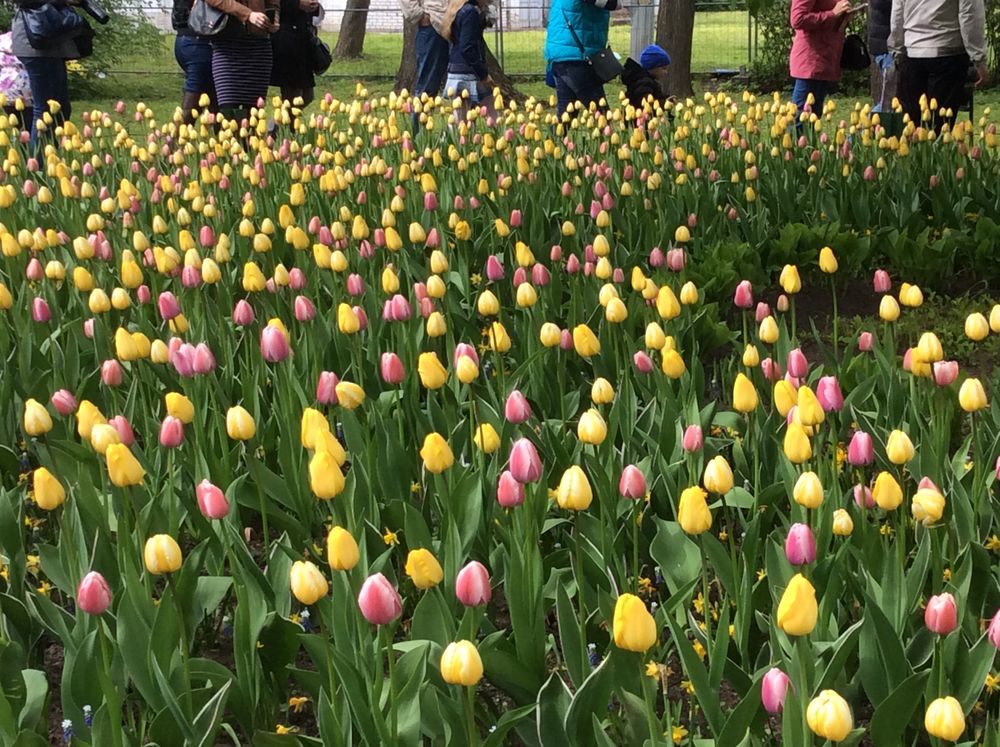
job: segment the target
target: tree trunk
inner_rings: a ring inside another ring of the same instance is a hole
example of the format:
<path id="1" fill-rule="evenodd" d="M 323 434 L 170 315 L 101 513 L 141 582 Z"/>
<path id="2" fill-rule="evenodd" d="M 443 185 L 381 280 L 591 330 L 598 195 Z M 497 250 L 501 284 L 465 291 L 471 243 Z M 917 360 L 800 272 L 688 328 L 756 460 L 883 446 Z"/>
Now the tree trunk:
<path id="1" fill-rule="evenodd" d="M 667 72 L 667 89 L 670 94 L 680 97 L 685 97 L 693 95 L 691 72 L 695 7 L 694 0 L 661 0 L 658 13 L 656 28 L 656 43 L 668 51 L 672 60 Z"/>
<path id="2" fill-rule="evenodd" d="M 526 97 L 516 89 L 512 80 L 503 70 L 493 52 L 487 46 L 487 62 L 489 72 L 495 83 L 500 89 L 503 96 L 507 101 L 514 100 L 522 103 Z"/>
<path id="3" fill-rule="evenodd" d="M 356 58 L 362 56 L 370 4 L 370 0 L 348 0 L 344 12 L 337 44 L 333 53 L 334 57 L 339 59 Z"/>

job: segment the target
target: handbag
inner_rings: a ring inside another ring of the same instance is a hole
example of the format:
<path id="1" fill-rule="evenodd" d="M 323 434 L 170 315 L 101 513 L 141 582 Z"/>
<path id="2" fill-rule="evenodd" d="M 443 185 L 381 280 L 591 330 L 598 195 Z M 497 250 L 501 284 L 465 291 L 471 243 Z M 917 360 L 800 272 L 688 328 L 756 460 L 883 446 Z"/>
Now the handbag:
<path id="1" fill-rule="evenodd" d="M 51 1 L 34 8 L 22 8 L 20 12 L 22 16 L 28 41 L 31 47 L 37 49 L 45 49 L 55 46 L 80 34 L 87 23 L 83 18 L 67 6 L 57 5 Z"/>
<path id="2" fill-rule="evenodd" d="M 229 18 L 228 14 L 210 5 L 204 0 L 194 0 L 188 20 L 188 28 L 195 34 L 201 36 L 217 36 L 226 28 Z"/>
<path id="3" fill-rule="evenodd" d="M 867 46 L 862 38 L 856 34 L 850 34 L 845 37 L 841 60 L 841 65 L 842 69 L 856 71 L 867 70 L 871 64 L 871 58 Z"/>
<path id="4" fill-rule="evenodd" d="M 595 75 L 602 84 L 610 82 L 620 76 L 624 68 L 609 46 L 588 56 L 582 42 L 570 23 L 564 11 L 563 13 L 567 28 Z"/>
<path id="5" fill-rule="evenodd" d="M 325 73 L 330 67 L 332 63 L 332 55 L 329 46 L 319 37 L 318 32 L 313 25 L 311 33 L 310 58 L 314 74 L 321 75 Z"/>

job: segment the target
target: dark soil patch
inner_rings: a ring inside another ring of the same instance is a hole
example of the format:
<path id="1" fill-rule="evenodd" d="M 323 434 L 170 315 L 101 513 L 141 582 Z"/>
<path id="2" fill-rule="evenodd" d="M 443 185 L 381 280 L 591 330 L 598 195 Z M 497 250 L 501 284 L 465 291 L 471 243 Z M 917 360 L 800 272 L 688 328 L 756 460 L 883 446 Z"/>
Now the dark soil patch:
<path id="1" fill-rule="evenodd" d="M 54 745 L 63 744 L 63 737 L 62 722 L 64 718 L 61 701 L 61 681 L 64 664 L 64 653 L 62 645 L 57 642 L 49 642 L 44 649 L 44 667 L 49 688 L 49 701 L 48 734 L 50 744 Z"/>

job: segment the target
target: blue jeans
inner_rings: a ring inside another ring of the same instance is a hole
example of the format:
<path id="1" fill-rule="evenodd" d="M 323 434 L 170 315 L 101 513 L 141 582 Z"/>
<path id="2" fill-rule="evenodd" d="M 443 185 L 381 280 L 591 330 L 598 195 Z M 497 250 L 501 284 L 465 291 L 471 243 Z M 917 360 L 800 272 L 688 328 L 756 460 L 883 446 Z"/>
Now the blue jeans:
<path id="1" fill-rule="evenodd" d="M 571 103 L 578 102 L 586 109 L 591 104 L 599 104 L 600 100 L 606 97 L 603 85 L 587 62 L 582 61 L 556 62 L 552 64 L 552 73 L 555 80 L 555 86 L 557 98 L 557 111 L 560 116 L 565 112 Z"/>
<path id="2" fill-rule="evenodd" d="M 417 76 L 413 91 L 413 97 L 418 98 L 424 93 L 431 97 L 436 97 L 440 92 L 446 76 L 449 59 L 449 42 L 439 35 L 432 25 L 418 27 L 415 43 Z M 419 127 L 419 115 L 413 114 L 413 129 L 415 133 Z"/>
<path id="3" fill-rule="evenodd" d="M 206 93 L 212 96 L 214 92 L 212 72 L 212 54 L 211 43 L 207 38 L 188 35 L 180 35 L 176 37 L 174 48 L 175 58 L 185 75 L 183 91 L 187 93 L 201 94 Z"/>
<path id="4" fill-rule="evenodd" d="M 805 110 L 807 98 L 810 93 L 814 96 L 814 102 L 809 110 L 818 116 L 822 115 L 825 99 L 834 84 L 826 81 L 807 79 L 794 79 L 792 94 L 792 100 L 795 104 L 800 114 Z"/>
<path id="5" fill-rule="evenodd" d="M 52 100 L 59 103 L 60 111 L 53 115 L 53 126 L 70 117 L 71 111 L 66 64 L 62 58 L 25 57 L 19 59 L 27 71 L 33 102 L 33 109 L 30 136 L 30 142 L 33 147 L 38 139 L 37 123 L 49 110 L 48 102 Z"/>

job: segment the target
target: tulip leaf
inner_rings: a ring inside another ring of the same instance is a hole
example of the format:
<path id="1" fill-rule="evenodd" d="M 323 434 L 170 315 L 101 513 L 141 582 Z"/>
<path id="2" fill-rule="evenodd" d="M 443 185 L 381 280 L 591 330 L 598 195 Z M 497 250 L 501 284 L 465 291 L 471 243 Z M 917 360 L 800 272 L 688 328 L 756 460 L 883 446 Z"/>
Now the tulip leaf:
<path id="1" fill-rule="evenodd" d="M 42 718 L 45 707 L 49 689 L 45 671 L 33 669 L 23 669 L 21 675 L 24 685 L 24 702 L 18 716 L 18 729 L 36 731 L 42 725 Z"/>
<path id="2" fill-rule="evenodd" d="M 536 707 L 533 703 L 517 708 L 505 710 L 491 729 L 490 733 L 483 743 L 483 747 L 501 747 L 512 742 L 508 737 L 511 731 L 525 728 L 528 717 L 535 713 Z"/>
<path id="3" fill-rule="evenodd" d="M 581 686 L 587 674 L 583 668 L 586 655 L 584 644 L 580 637 L 579 620 L 569 598 L 565 584 L 559 582 L 556 593 L 556 602 L 559 633 L 559 639 L 561 644 L 563 661 L 570 675 L 570 679 L 576 687 Z"/>
<path id="4" fill-rule="evenodd" d="M 711 688 L 708 673 L 686 634 L 671 615 L 667 615 L 667 623 L 670 628 L 677 651 L 682 663 L 684 670 L 694 689 L 694 693 L 704 713 L 713 734 L 717 735 L 722 727 L 722 712 L 717 692 Z"/>
<path id="5" fill-rule="evenodd" d="M 200 739 L 196 743 L 198 747 L 206 747 L 214 743 L 215 736 L 219 729 L 221 720 L 224 714 L 230 688 L 232 684 L 231 680 L 221 686 L 195 716 L 194 725 L 194 730 L 196 734 L 200 735 Z"/>
<path id="6" fill-rule="evenodd" d="M 566 744 L 586 744 L 591 741 L 592 729 L 591 715 L 605 714 L 615 683 L 615 660 L 627 653 L 614 648 L 593 671 L 575 693 L 564 720 L 567 740 Z"/>
<path id="7" fill-rule="evenodd" d="M 833 688 L 838 677 L 843 674 L 845 665 L 854 650 L 861 633 L 863 621 L 858 621 L 842 633 L 836 641 L 832 643 L 830 647 L 834 652 L 816 686 L 816 691 Z"/>
<path id="8" fill-rule="evenodd" d="M 398 692 L 397 697 L 398 709 L 398 734 L 400 745 L 419 745 L 421 741 L 421 701 L 419 697 L 420 689 L 425 686 L 429 644 L 413 649 L 399 657 L 396 673 Z"/>
<path id="9" fill-rule="evenodd" d="M 996 651 L 988 635 L 983 634 L 974 646 L 969 649 L 967 655 L 959 657 L 951 678 L 956 697 L 960 702 L 965 713 L 969 713 L 982 692 L 986 676 L 992 668 Z"/>
<path id="10" fill-rule="evenodd" d="M 893 690 L 890 695 L 880 702 L 875 709 L 870 726 L 871 737 L 875 745 L 891 745 L 900 744 L 904 733 L 923 696 L 924 683 L 930 675 L 930 670 L 924 670 L 908 677 Z"/>
<path id="11" fill-rule="evenodd" d="M 872 703 L 880 703 L 912 673 L 899 638 L 876 601 L 868 594 L 863 592 L 866 600 L 865 611 L 859 643 L 859 667 L 862 685 Z"/>
<path id="12" fill-rule="evenodd" d="M 722 745 L 736 744 L 747 735 L 761 708 L 761 685 L 765 672 L 761 672 L 753 681 L 738 705 L 730 712 L 722 730 L 718 735 L 717 744 Z"/>
<path id="13" fill-rule="evenodd" d="M 331 652 L 341 689 L 347 700 L 353 717 L 353 723 L 360 733 L 364 742 L 368 744 L 376 744 L 380 742 L 381 731 L 377 729 L 375 719 L 383 719 L 382 714 L 378 712 L 378 703 L 369 702 L 369 690 L 348 654 L 349 649 L 333 646 Z M 376 676 L 381 677 L 381 666 Z M 364 662 L 367 667 L 373 662 Z"/>
<path id="14" fill-rule="evenodd" d="M 538 741 L 541 747 L 562 747 L 568 743 L 564 722 L 573 698 L 558 672 L 552 672 L 538 693 L 536 704 L 537 711 L 536 724 Z"/>
<path id="15" fill-rule="evenodd" d="M 701 569 L 701 559 L 697 545 L 689 539 L 677 523 L 656 518 L 657 531 L 650 546 L 650 554 L 658 565 L 672 594 L 676 594 L 679 589 L 699 577 Z"/>

